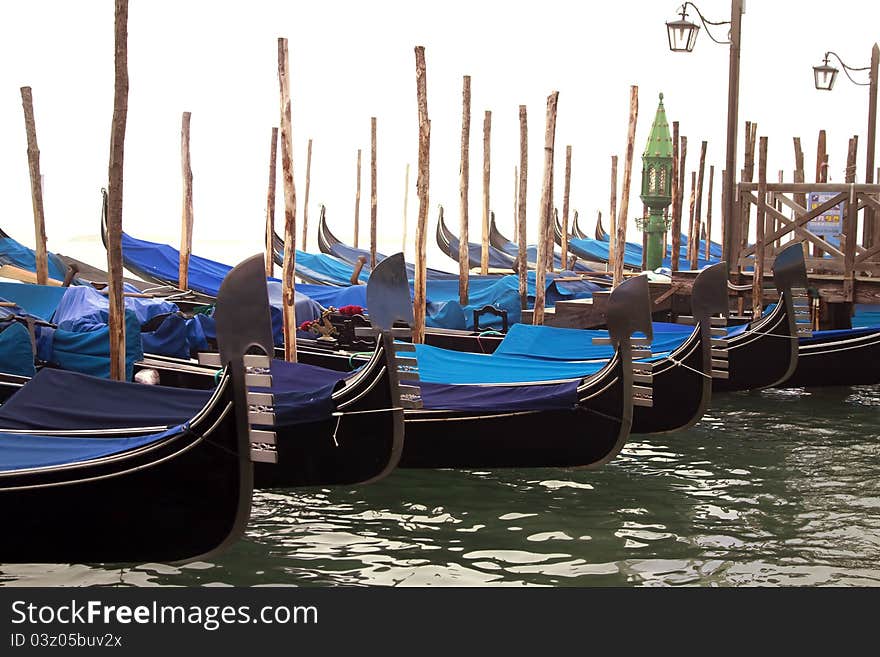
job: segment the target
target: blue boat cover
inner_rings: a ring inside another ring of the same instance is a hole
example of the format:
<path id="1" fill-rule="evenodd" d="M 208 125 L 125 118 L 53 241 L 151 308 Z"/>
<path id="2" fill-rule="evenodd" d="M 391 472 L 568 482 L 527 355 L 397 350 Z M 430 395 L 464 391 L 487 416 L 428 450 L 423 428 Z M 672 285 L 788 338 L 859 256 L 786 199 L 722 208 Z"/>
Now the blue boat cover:
<path id="1" fill-rule="evenodd" d="M 204 407 L 211 395 L 210 391 L 192 390 L 114 381 L 63 370 L 44 368 L 0 407 L 0 429 L 65 430 L 89 430 L 113 428 L 131 428 L 165 426 L 187 423 Z"/>
<path id="2" fill-rule="evenodd" d="M 423 407 L 430 410 L 477 411 L 532 411 L 562 409 L 573 409 L 577 402 L 577 388 L 580 381 L 575 380 L 560 383 L 523 385 L 518 386 L 504 385 L 455 385 L 425 382 L 419 382 Z"/>
<path id="3" fill-rule="evenodd" d="M 36 259 L 35 252 L 10 237 L 0 237 L 0 265 L 11 265 L 32 272 L 36 272 Z M 56 280 L 63 281 L 67 268 L 61 260 L 53 254 L 48 253 L 48 273 L 49 277 Z"/>
<path id="4" fill-rule="evenodd" d="M 34 355 L 29 332 L 20 322 L 0 323 L 0 372 L 21 376 L 33 376 L 35 372 Z"/>
<path id="5" fill-rule="evenodd" d="M 0 282 L 0 299 L 14 302 L 28 313 L 45 321 L 51 321 L 55 310 L 69 288 L 54 286 L 5 282 Z"/>
<path id="6" fill-rule="evenodd" d="M 296 251 L 296 260 L 295 267 L 297 274 L 303 278 L 319 284 L 346 286 L 351 284 L 351 277 L 354 270 L 354 266 L 327 254 L 313 254 L 300 251 Z M 359 273 L 358 280 L 365 284 L 369 277 L 369 271 L 365 266 Z"/>
<path id="7" fill-rule="evenodd" d="M 495 269 L 511 269 L 513 265 L 514 261 L 513 257 L 494 247 L 489 245 L 488 249 L 489 259 L 488 267 Z M 468 255 L 470 263 L 481 263 L 482 246 L 480 244 L 468 243 Z M 459 237 L 451 234 L 448 238 L 451 253 L 459 253 Z"/>
<path id="8" fill-rule="evenodd" d="M 880 305 L 872 304 L 855 304 L 855 312 L 851 324 L 854 327 L 875 327 L 880 326 Z"/>
<path id="9" fill-rule="evenodd" d="M 272 393 L 274 397 L 274 407 L 277 426 L 291 425 L 328 419 L 335 410 L 332 394 L 340 382 L 352 374 L 300 363 L 294 363 L 273 359 L 271 363 L 272 388 L 253 388 L 254 391 Z"/>
<path id="10" fill-rule="evenodd" d="M 602 240 L 573 238 L 569 238 L 569 249 L 579 257 L 607 262 L 609 257 L 610 242 Z M 626 265 L 637 268 L 641 267 L 643 252 L 642 245 L 627 242 L 624 251 L 624 261 Z M 709 260 L 699 257 L 697 263 L 697 268 L 702 269 L 719 261 L 719 257 L 713 256 Z M 686 246 L 682 245 L 681 250 L 681 262 L 686 261 Z M 662 261 L 662 266 L 671 267 L 670 255 Z M 671 254 L 669 246 L 666 254 Z"/>
<path id="11" fill-rule="evenodd" d="M 357 261 L 360 256 L 364 256 L 368 264 L 371 259 L 371 255 L 369 250 L 357 248 L 342 243 L 338 243 L 331 248 L 332 255 L 346 263 L 353 263 Z M 427 280 L 458 279 L 458 273 L 452 273 L 430 268 L 427 268 Z M 415 269 L 414 264 L 406 262 L 405 265 L 408 279 L 414 279 Z M 378 263 L 388 257 L 382 253 L 376 252 L 376 262 Z M 367 272 L 367 277 L 372 269 L 366 263 L 361 272 Z"/>
<path id="12" fill-rule="evenodd" d="M 599 359 L 606 360 L 612 357 L 615 348 L 610 345 L 592 345 L 593 338 L 608 338 L 608 330 L 594 330 L 574 329 L 519 324 L 512 326 L 493 354 L 497 355 L 516 356 L 561 361 L 594 360 Z M 680 347 L 693 332 L 694 327 L 685 325 L 654 322 L 654 338 L 651 345 L 653 357 L 668 353 Z"/>
<path id="13" fill-rule="evenodd" d="M 158 433 L 135 437 L 64 437 L 0 433 L 0 471 L 7 472 L 85 462 L 129 451 L 164 440 L 185 430 L 185 426 L 179 426 Z"/>

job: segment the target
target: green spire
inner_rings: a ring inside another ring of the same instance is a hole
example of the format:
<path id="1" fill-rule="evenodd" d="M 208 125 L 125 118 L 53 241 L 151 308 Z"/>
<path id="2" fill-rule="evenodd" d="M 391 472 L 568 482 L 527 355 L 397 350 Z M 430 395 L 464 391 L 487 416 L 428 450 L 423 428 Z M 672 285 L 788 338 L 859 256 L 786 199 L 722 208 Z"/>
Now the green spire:
<path id="1" fill-rule="evenodd" d="M 659 102 L 655 117 L 647 144 L 642 158 L 672 158 L 672 140 L 663 102 L 663 93 L 659 93 Z"/>

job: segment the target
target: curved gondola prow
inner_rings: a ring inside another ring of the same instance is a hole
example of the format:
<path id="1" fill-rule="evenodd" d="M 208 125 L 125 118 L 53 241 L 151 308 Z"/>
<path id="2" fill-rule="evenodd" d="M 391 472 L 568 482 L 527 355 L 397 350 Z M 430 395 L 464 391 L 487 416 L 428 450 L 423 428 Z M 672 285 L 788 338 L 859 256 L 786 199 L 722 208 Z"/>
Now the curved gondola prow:
<path id="1" fill-rule="evenodd" d="M 368 281 L 366 294 L 367 306 L 371 323 L 375 327 L 385 331 L 390 331 L 395 321 L 401 321 L 412 327 L 414 320 L 413 309 L 403 253 L 397 253 L 387 257 L 375 266 Z"/>
<path id="2" fill-rule="evenodd" d="M 597 219 L 594 234 L 596 239 L 600 241 L 609 241 L 609 235 L 605 230 L 602 223 L 601 212 L 597 217 Z"/>
<path id="3" fill-rule="evenodd" d="M 581 239 L 587 238 L 587 234 L 583 231 L 581 229 L 579 225 L 579 215 L 576 210 L 574 213 L 571 236 Z M 601 218 L 601 211 L 599 215 Z"/>
<path id="4" fill-rule="evenodd" d="M 653 338 L 653 331 L 649 285 L 647 276 L 639 275 L 628 279 L 616 287 L 610 295 L 606 317 L 607 325 L 610 337 L 615 344 L 628 346 L 631 342 L 631 336 L 637 332 L 644 333 L 649 343 Z"/>
<path id="5" fill-rule="evenodd" d="M 489 240 L 490 244 L 495 248 L 503 251 L 508 244 L 512 243 L 512 240 L 508 240 L 498 229 L 496 224 L 494 211 L 490 215 Z"/>
<path id="6" fill-rule="evenodd" d="M 107 247 L 107 235 L 108 231 L 107 226 L 108 204 L 108 193 L 106 188 L 101 188 L 102 201 L 101 222 L 100 231 L 102 242 L 106 250 Z"/>
<path id="7" fill-rule="evenodd" d="M 563 233 L 562 228 L 557 215 L 553 225 L 553 231 L 554 243 L 561 248 L 562 244 L 562 237 Z"/>
<path id="8" fill-rule="evenodd" d="M 326 208 L 322 203 L 319 217 L 317 233 L 318 246 L 321 253 L 335 255 L 333 249 L 337 245 L 341 243 L 339 239 L 335 237 L 327 225 L 326 218 Z"/>
<path id="9" fill-rule="evenodd" d="M 790 367 L 783 380 L 788 379 L 796 370 L 799 350 L 798 337 L 803 336 L 809 337 L 812 333 L 809 318 L 808 301 L 803 300 L 807 293 L 808 283 L 803 246 L 803 242 L 798 241 L 787 246 L 777 255 L 773 265 L 774 284 L 779 294 L 779 303 L 784 304 L 788 316 L 789 330 L 791 338 L 789 342 L 792 355 Z M 795 307 L 795 298 L 798 298 L 798 308 Z"/>

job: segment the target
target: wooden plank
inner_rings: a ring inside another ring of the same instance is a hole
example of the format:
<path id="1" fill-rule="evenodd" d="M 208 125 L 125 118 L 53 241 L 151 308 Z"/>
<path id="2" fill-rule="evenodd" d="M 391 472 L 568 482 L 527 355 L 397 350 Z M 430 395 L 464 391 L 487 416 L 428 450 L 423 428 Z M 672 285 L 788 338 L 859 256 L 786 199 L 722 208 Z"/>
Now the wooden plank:
<path id="1" fill-rule="evenodd" d="M 778 221 L 783 227 L 775 231 L 771 234 L 777 236 L 783 236 L 792 231 L 798 236 L 811 241 L 830 253 L 841 258 L 843 257 L 843 253 L 806 229 L 798 225 L 792 220 L 774 208 L 772 204 L 765 204 L 765 212 Z M 770 199 L 782 201 L 784 204 L 791 203 L 786 197 L 773 193 Z M 757 205 L 758 201 L 758 197 L 751 193 L 745 193 L 744 198 Z M 786 248 L 787 244 L 781 246 L 781 248 Z"/>
<path id="2" fill-rule="evenodd" d="M 376 264 L 377 218 L 377 117 L 371 117 L 371 194 L 370 217 L 370 264 L 371 270 L 375 268 Z"/>
<path id="3" fill-rule="evenodd" d="M 821 215 L 828 210 L 847 198 L 848 188 L 845 192 L 841 192 L 837 194 L 831 199 L 811 210 L 795 220 L 796 226 L 803 226 L 811 220 Z M 772 241 L 791 230 L 785 227 L 764 238 L 768 241 Z M 754 246 L 743 250 L 742 255 L 746 256 L 754 254 L 755 250 Z M 772 189 L 773 185 L 768 183 L 767 186 L 767 191 L 776 191 Z M 826 246 L 829 250 L 833 247 Z"/>

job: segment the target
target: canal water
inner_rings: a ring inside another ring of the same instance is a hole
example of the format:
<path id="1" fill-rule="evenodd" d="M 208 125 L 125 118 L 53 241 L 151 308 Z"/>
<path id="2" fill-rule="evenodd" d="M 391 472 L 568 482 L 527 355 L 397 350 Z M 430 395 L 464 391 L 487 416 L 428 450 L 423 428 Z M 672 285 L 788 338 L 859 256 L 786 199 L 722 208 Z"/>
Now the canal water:
<path id="1" fill-rule="evenodd" d="M 0 585 L 98 585 L 487 586 L 607 586 L 880 585 L 880 386 L 807 390 L 791 389 L 717 395 L 703 419 L 692 429 L 666 435 L 632 436 L 622 454 L 601 470 L 529 469 L 486 471 L 398 471 L 379 483 L 356 488 L 258 491 L 246 537 L 212 563 L 199 562 L 180 567 L 152 564 L 121 568 L 74 565 L 0 565 Z"/>

